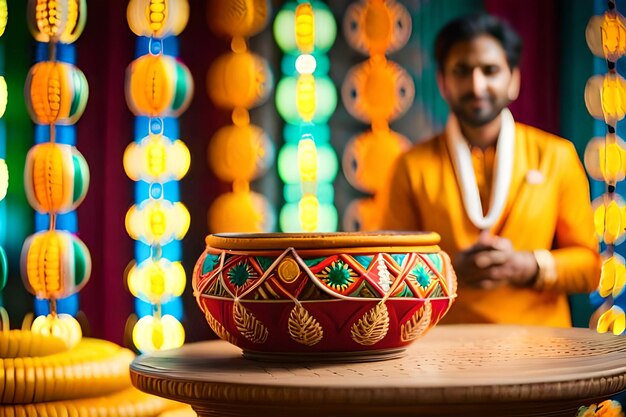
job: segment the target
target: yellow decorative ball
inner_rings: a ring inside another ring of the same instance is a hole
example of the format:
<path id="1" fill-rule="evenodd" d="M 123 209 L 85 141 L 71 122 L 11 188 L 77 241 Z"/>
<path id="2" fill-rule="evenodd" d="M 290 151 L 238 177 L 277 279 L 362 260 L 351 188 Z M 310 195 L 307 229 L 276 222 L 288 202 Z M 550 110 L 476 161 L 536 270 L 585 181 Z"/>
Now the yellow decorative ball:
<path id="1" fill-rule="evenodd" d="M 174 317 L 170 315 L 165 315 L 159 319 L 152 316 L 144 316 L 136 323 L 132 333 L 133 341 L 136 347 L 142 352 L 152 352 L 169 349 L 177 348 L 183 345 L 185 338 L 185 333 L 182 324 Z"/>
<path id="2" fill-rule="evenodd" d="M 614 254 L 607 259 L 603 261 L 599 286 L 598 291 L 601 297 L 605 298 L 611 295 L 616 298 L 623 292 L 626 282 L 626 268 L 624 262 L 624 258 L 617 254 Z"/>
<path id="3" fill-rule="evenodd" d="M 6 81 L 6 79 L 2 76 L 0 76 L 0 119 L 4 115 L 8 101 L 8 87 Z"/>
<path id="4" fill-rule="evenodd" d="M 587 171 L 592 178 L 596 180 L 614 184 L 624 179 L 626 172 L 626 143 L 615 135 L 615 141 L 607 143 L 608 138 L 602 137 L 596 137 L 590 140 L 585 148 L 584 159 L 584 164 Z"/>
<path id="5" fill-rule="evenodd" d="M 603 120 L 608 124 L 614 125 L 623 118 L 626 113 L 626 81 L 619 74 L 610 74 L 592 76 L 587 82 L 584 90 L 585 103 L 590 114 L 596 119 Z"/>
<path id="6" fill-rule="evenodd" d="M 175 297 L 181 296 L 185 287 L 186 278 L 184 269 L 180 262 L 172 262 L 164 258 L 157 260 L 148 259 L 137 265 L 132 266 L 128 274 L 128 286 L 131 293 L 142 300 L 154 304 L 163 304 Z"/>
<path id="7" fill-rule="evenodd" d="M 7 193 L 9 180 L 8 169 L 6 162 L 4 159 L 0 159 L 0 201 L 1 201 L 5 198 Z"/>
<path id="8" fill-rule="evenodd" d="M 179 35 L 187 25 L 189 17 L 189 5 L 187 0 L 130 0 L 127 9 L 127 18 L 128 24 L 135 35 L 140 36 L 162 38 L 173 35 L 175 36 Z"/>
<path id="9" fill-rule="evenodd" d="M 626 224 L 626 214 L 624 202 L 619 195 L 614 195 L 612 199 L 606 193 L 593 200 L 592 205 L 594 212 L 594 223 L 597 236 L 602 241 L 607 244 L 618 244 L 622 242 L 624 238 L 624 227 Z"/>
<path id="10" fill-rule="evenodd" d="M 614 10 L 611 12 L 607 12 L 602 15 L 592 16 L 589 21 L 585 33 L 587 44 L 592 53 L 597 56 L 615 62 L 626 53 L 626 22 L 623 16 Z"/>
<path id="11" fill-rule="evenodd" d="M 162 183 L 173 180 L 179 180 L 184 177 L 188 170 L 190 165 L 190 151 L 182 140 L 172 140 L 162 135 L 150 135 L 137 142 L 133 142 L 128 145 L 124 153 L 123 162 L 124 168 L 128 177 L 135 181 L 141 180 L 149 183 L 158 182 Z"/>
<path id="12" fill-rule="evenodd" d="M 258 55 L 248 52 L 235 53 L 231 52 L 220 56 L 214 61 L 209 70 L 207 77 L 207 86 L 209 96 L 216 105 L 229 109 L 239 107 L 250 108 L 265 102 L 273 88 L 273 77 L 267 61 Z"/>
<path id="13" fill-rule="evenodd" d="M 30 30 L 33 36 L 37 41 L 46 43 L 59 41 L 65 43 L 72 43 L 81 35 L 84 28 L 87 16 L 87 4 L 86 0 L 57 0 L 53 1 L 43 0 L 28 0 L 27 11 L 27 22 Z"/>
<path id="14" fill-rule="evenodd" d="M 597 327 L 598 333 L 606 333 L 610 331 L 617 336 L 621 335 L 626 329 L 626 319 L 624 310 L 617 305 L 613 305 L 610 309 L 603 313 L 598 320 Z"/>
<path id="15" fill-rule="evenodd" d="M 8 17 L 8 15 L 7 0 L 0 0 L 0 35 L 1 37 L 4 33 L 6 28 Z"/>
<path id="16" fill-rule="evenodd" d="M 182 203 L 178 202 L 173 203 L 167 200 L 146 200 L 138 205 L 133 205 L 126 214 L 125 223 L 128 234 L 135 240 L 140 240 L 149 245 L 159 244 L 164 245 L 175 239 L 180 240 L 185 236 L 189 228 L 190 222 L 190 216 L 188 210 Z"/>
<path id="17" fill-rule="evenodd" d="M 38 316 L 33 322 L 31 328 L 31 332 L 47 336 L 52 336 L 62 340 L 66 343 L 67 347 L 71 348 L 75 346 L 81 341 L 82 333 L 80 325 L 76 319 L 70 315 L 65 314 L 54 315 L 50 314 L 46 316 Z"/>

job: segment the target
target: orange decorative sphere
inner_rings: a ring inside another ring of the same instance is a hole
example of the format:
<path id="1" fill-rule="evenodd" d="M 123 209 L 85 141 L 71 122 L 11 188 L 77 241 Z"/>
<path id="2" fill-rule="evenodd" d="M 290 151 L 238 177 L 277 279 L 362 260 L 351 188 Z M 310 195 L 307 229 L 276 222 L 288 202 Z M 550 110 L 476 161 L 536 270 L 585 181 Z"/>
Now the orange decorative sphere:
<path id="1" fill-rule="evenodd" d="M 382 59 L 371 59 L 361 64 L 358 64 L 349 71 L 342 86 L 342 97 L 345 107 L 352 116 L 367 123 L 379 121 L 392 121 L 406 112 L 414 101 L 414 84 L 410 75 L 400 66 L 390 61 Z"/>
<path id="2" fill-rule="evenodd" d="M 87 81 L 83 73 L 76 67 L 70 64 L 56 61 L 45 61 L 35 64 L 29 71 L 25 84 L 25 93 L 29 114 L 34 122 L 40 124 L 53 124 L 70 125 L 76 123 L 84 111 L 86 106 L 89 91 Z"/>
<path id="3" fill-rule="evenodd" d="M 232 232 L 268 232 L 273 230 L 275 221 L 275 216 L 269 203 L 263 195 L 253 192 L 231 192 L 219 195 L 211 206 L 208 213 L 209 229 L 213 232 L 219 233 Z"/>
<path id="4" fill-rule="evenodd" d="M 380 215 L 380 205 L 376 199 L 370 198 L 354 199 L 348 206 L 343 217 L 343 230 L 350 232 L 371 231 L 379 229 L 378 223 Z"/>
<path id="5" fill-rule="evenodd" d="M 208 94 L 216 105 L 229 109 L 239 107 L 249 108 L 260 104 L 266 100 L 273 88 L 273 77 L 267 61 L 258 55 L 248 52 L 235 53 L 231 52 L 220 56 L 214 61 L 209 70 L 207 77 Z"/>
<path id="6" fill-rule="evenodd" d="M 365 0 L 360 2 L 351 4 L 348 8 L 344 17 L 343 28 L 346 39 L 351 47 L 365 54 L 373 55 L 390 53 L 403 47 L 407 42 L 411 34 L 412 28 L 411 16 L 403 5 L 393 0 L 382 1 L 370 0 Z"/>
<path id="7" fill-rule="evenodd" d="M 218 130 L 211 139 L 208 150 L 208 158 L 210 166 L 219 178 L 227 182 L 240 181 L 250 181 L 265 173 L 273 161 L 274 152 L 272 143 L 266 133 L 260 128 L 254 125 L 245 125 L 241 126 L 229 125 Z"/>
<path id="8" fill-rule="evenodd" d="M 28 200 L 31 206 L 40 213 L 64 213 L 75 209 L 85 198 L 89 185 L 90 176 L 87 164 L 81 153 L 74 146 L 54 143 L 42 143 L 31 148 L 27 154 L 24 172 L 24 184 Z"/>
<path id="9" fill-rule="evenodd" d="M 271 10 L 270 5 L 268 0 L 210 0 L 208 10 L 208 19 L 209 25 L 216 33 L 228 35 L 231 37 L 249 37 L 259 32 L 264 28 L 268 21 Z"/>
<path id="10" fill-rule="evenodd" d="M 375 193 L 383 188 L 388 179 L 396 159 L 404 151 L 409 148 L 411 142 L 405 137 L 393 131 L 383 131 L 379 132 L 369 132 L 363 133 L 350 140 L 345 149 L 342 162 L 344 174 L 351 185 L 361 191 Z"/>
<path id="11" fill-rule="evenodd" d="M 189 69 L 182 63 L 171 56 L 163 55 L 144 55 L 133 61 L 128 67 L 126 77 L 126 98 L 128 106 L 135 115 L 152 117 L 161 116 L 178 116 L 186 110 L 191 100 L 193 93 L 193 81 Z"/>
<path id="12" fill-rule="evenodd" d="M 91 271 L 91 260 L 89 252 L 86 246 L 79 238 L 68 232 L 55 230 L 39 232 L 28 237 L 23 246 L 21 254 L 21 273 L 26 289 L 38 298 L 63 298 L 78 292 L 88 281 Z"/>

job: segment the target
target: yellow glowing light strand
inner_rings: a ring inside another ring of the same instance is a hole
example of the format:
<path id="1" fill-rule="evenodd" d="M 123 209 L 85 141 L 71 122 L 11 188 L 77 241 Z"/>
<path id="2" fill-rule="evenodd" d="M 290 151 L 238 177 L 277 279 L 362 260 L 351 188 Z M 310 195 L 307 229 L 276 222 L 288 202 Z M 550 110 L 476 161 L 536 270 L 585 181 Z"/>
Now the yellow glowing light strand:
<path id="1" fill-rule="evenodd" d="M 609 73 L 605 75 L 600 92 L 600 104 L 608 132 L 605 138 L 604 146 L 599 147 L 591 141 L 588 145 L 589 155 L 593 154 L 593 149 L 597 149 L 599 164 L 594 163 L 596 157 L 590 157 L 585 164 L 588 170 L 596 171 L 594 177 L 598 176 L 597 169 L 598 167 L 607 186 L 607 192 L 594 210 L 594 221 L 597 235 L 603 239 L 607 246 L 606 252 L 607 256 L 603 263 L 598 291 L 600 296 L 604 298 L 611 296 L 618 297 L 623 292 L 626 273 L 623 260 L 619 255 L 615 255 L 615 246 L 623 235 L 625 219 L 624 205 L 615 191 L 616 182 L 624 178 L 624 151 L 619 145 L 615 134 L 616 128 L 615 124 L 624 117 L 626 106 L 626 93 L 621 77 L 615 72 L 615 61 L 626 52 L 624 47 L 626 43 L 625 29 L 620 16 L 615 9 L 615 2 L 609 0 L 609 9 L 604 15 L 600 29 L 603 54 L 607 60 Z M 611 331 L 616 335 L 624 333 L 626 322 L 624 311 L 614 304 L 610 309 L 600 315 L 596 327 L 599 334 Z M 597 53 L 597 44 L 593 40 L 593 33 L 587 39 L 591 49 Z M 597 105 L 591 107 L 589 111 L 597 111 Z M 597 21 L 596 16 L 590 21 Z"/>
<path id="2" fill-rule="evenodd" d="M 6 154 L 6 144 L 2 143 L 0 150 L 2 153 L 2 158 L 0 158 L 0 202 L 6 197 L 9 181 L 8 168 L 4 158 Z M 6 109 L 8 98 L 8 89 L 4 76 L 0 76 L 0 118 L 2 118 Z M 0 0 L 0 37 L 4 34 L 6 28 L 8 15 L 7 0 Z M 7 280 L 7 269 L 3 262 L 6 258 L 4 250 L 0 245 L 0 296 Z M 0 331 L 9 329 L 9 323 L 8 314 L 0 302 Z M 6 214 L 0 220 L 6 223 Z M 6 128 L 2 126 L 3 131 Z M 0 244 L 4 243 L 2 240 Z"/>
<path id="3" fill-rule="evenodd" d="M 296 86 L 296 105 L 298 113 L 304 123 L 311 123 L 316 111 L 317 103 L 315 81 L 313 74 L 316 65 L 315 58 L 310 54 L 314 51 L 315 35 L 315 26 L 313 8 L 309 2 L 298 4 L 295 13 L 295 38 L 300 54 L 296 60 L 296 69 L 299 74 Z M 316 195 L 318 164 L 317 152 L 315 142 L 311 135 L 303 135 L 298 144 L 298 167 L 300 175 L 302 195 L 298 205 L 299 219 L 302 230 L 306 232 L 312 232 L 317 230 L 319 226 L 319 202 Z"/>
<path id="4" fill-rule="evenodd" d="M 9 177 L 8 172 L 8 168 L 5 160 L 0 158 L 0 202 L 5 198 L 8 188 Z M 8 88 L 4 76 L 0 76 L 0 117 L 1 119 L 4 115 L 8 101 Z M 6 0 L 0 0 L 0 37 L 4 33 L 7 22 L 7 16 L 8 16 Z M 0 284 L 0 286 L 0 292 L 2 289 Z"/>
<path id="5" fill-rule="evenodd" d="M 152 304 L 153 313 L 140 319 L 133 328 L 132 336 L 135 346 L 143 353 L 179 347 L 184 343 L 185 333 L 181 323 L 173 316 L 161 313 L 162 305 L 181 295 L 185 286 L 185 272 L 180 262 L 174 262 L 162 257 L 161 247 L 173 240 L 181 240 L 188 232 L 190 221 L 189 212 L 182 203 L 165 200 L 163 193 L 163 183 L 180 180 L 187 173 L 190 163 L 190 152 L 182 141 L 169 139 L 163 135 L 163 116 L 177 116 L 185 110 L 188 104 L 171 109 L 182 83 L 175 78 L 181 75 L 175 58 L 164 55 L 162 46 L 155 52 L 151 45 L 162 43 L 162 38 L 169 35 L 178 35 L 187 24 L 189 9 L 187 0 L 170 1 L 164 0 L 131 0 L 127 12 L 128 23 L 135 34 L 151 36 L 149 53 L 135 60 L 133 64 L 135 75 L 143 73 L 156 76 L 147 78 L 151 81 L 147 84 L 146 77 L 136 76 L 126 83 L 129 105 L 135 116 L 150 116 L 149 134 L 141 140 L 130 143 L 124 154 L 124 165 L 127 176 L 136 181 L 146 181 L 150 186 L 148 198 L 130 208 L 126 216 L 126 230 L 131 237 L 150 246 L 152 256 L 131 268 L 128 273 L 127 281 L 130 292 L 143 301 Z M 185 74 L 185 84 L 192 84 L 191 74 Z M 186 103 L 191 99 L 191 94 L 187 94 Z"/>
<path id="6" fill-rule="evenodd" d="M 8 17 L 8 13 L 7 0 L 0 0 L 0 35 L 1 37 L 4 33 L 6 28 Z"/>

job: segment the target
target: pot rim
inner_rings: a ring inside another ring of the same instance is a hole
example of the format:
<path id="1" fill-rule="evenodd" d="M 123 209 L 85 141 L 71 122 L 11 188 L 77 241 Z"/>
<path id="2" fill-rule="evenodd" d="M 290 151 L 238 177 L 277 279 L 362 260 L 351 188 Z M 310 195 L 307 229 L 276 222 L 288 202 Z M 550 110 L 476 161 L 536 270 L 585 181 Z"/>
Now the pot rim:
<path id="1" fill-rule="evenodd" d="M 378 231 L 376 232 L 343 232 L 321 233 L 230 233 L 210 234 L 205 239 L 207 246 L 215 249 L 232 250 L 283 250 L 288 248 L 299 249 L 310 249 L 369 248 L 367 249 L 383 248 L 388 249 L 392 247 L 395 251 L 404 251 L 422 248 L 428 251 L 439 250 L 440 235 L 434 232 L 410 231 Z"/>

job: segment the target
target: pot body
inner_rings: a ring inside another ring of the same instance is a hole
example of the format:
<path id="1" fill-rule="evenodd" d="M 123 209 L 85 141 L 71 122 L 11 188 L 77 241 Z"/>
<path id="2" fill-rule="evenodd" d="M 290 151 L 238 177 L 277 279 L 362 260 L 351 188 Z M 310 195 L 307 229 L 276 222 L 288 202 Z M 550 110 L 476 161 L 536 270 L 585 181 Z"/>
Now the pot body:
<path id="1" fill-rule="evenodd" d="M 437 247 L 439 237 L 435 234 L 392 234 L 334 233 L 320 234 L 215 235 L 207 236 L 207 248 L 200 257 L 193 272 L 193 285 L 195 297 L 211 328 L 219 337 L 241 348 L 250 355 L 289 355 L 293 357 L 313 355 L 368 356 L 400 351 L 408 344 L 420 338 L 443 317 L 456 297 L 456 278 L 448 256 Z"/>

